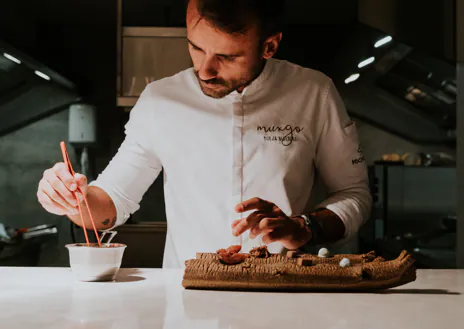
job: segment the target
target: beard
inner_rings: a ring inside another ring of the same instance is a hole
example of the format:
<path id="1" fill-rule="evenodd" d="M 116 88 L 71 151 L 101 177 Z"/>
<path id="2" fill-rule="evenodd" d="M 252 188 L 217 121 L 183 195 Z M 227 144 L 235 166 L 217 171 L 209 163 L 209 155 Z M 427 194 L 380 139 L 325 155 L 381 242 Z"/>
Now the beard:
<path id="1" fill-rule="evenodd" d="M 215 78 L 208 80 L 202 80 L 199 76 L 198 70 L 194 70 L 194 73 L 198 80 L 202 91 L 205 95 L 214 98 L 219 99 L 224 97 L 228 95 L 234 91 L 249 84 L 258 76 L 262 69 L 262 63 L 258 63 L 249 74 L 241 76 L 237 79 L 232 79 L 227 81 L 223 79 L 219 78 Z"/>
<path id="2" fill-rule="evenodd" d="M 226 81 L 224 79 L 216 78 L 208 80 L 202 80 L 199 76 L 198 71 L 194 71 L 197 78 L 199 82 L 202 92 L 207 96 L 218 99 L 226 96 L 231 93 L 238 88 L 244 83 L 246 83 L 245 79 L 234 80 Z"/>

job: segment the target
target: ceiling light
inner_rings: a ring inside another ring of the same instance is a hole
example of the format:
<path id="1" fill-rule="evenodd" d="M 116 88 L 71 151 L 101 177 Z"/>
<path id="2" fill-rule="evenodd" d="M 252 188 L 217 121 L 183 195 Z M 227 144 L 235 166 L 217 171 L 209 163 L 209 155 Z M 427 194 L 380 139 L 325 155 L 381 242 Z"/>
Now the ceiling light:
<path id="1" fill-rule="evenodd" d="M 369 58 L 365 60 L 364 60 L 358 64 L 358 68 L 361 68 L 366 66 L 374 62 L 375 58 L 376 57 L 371 57 Z"/>
<path id="2" fill-rule="evenodd" d="M 380 47 L 392 41 L 392 37 L 390 36 L 386 36 L 388 37 L 385 37 L 377 41 L 374 45 L 375 49 L 376 48 Z"/>
<path id="3" fill-rule="evenodd" d="M 46 80 L 50 80 L 50 77 L 41 72 L 36 70 L 37 71 L 34 71 L 35 74 L 42 78 Z"/>
<path id="4" fill-rule="evenodd" d="M 18 64 L 21 64 L 21 61 L 18 59 L 6 53 L 2 54 L 8 59 Z"/>
<path id="5" fill-rule="evenodd" d="M 353 74 L 350 76 L 345 80 L 345 84 L 348 84 L 357 80 L 360 76 L 360 74 L 358 73 L 354 74 Z"/>

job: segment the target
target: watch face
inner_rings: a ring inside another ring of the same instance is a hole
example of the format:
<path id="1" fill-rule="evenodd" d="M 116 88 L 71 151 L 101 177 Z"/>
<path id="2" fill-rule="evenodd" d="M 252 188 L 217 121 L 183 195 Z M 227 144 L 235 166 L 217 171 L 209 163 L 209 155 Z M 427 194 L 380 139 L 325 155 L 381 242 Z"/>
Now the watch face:
<path id="1" fill-rule="evenodd" d="M 311 227 L 311 222 L 308 215 L 302 215 L 303 219 L 304 219 L 305 223 L 308 227 Z"/>

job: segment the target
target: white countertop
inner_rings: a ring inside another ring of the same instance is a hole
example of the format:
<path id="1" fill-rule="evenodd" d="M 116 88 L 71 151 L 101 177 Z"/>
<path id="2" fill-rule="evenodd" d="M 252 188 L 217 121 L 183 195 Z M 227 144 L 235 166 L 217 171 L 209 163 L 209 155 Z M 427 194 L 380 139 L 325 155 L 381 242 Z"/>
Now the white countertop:
<path id="1" fill-rule="evenodd" d="M 116 281 L 104 283 L 85 283 L 76 281 L 69 268 L 38 268 L 0 267 L 0 328 L 16 329 L 40 328 L 55 329 L 88 328 L 97 329 L 133 329 L 137 328 L 164 329 L 198 328 L 205 329 L 265 328 L 292 329 L 340 329 L 344 328 L 363 329 L 405 328 L 412 329 L 464 328 L 464 270 L 419 270 L 415 282 L 381 293 L 269 293 L 202 291 L 186 290 L 181 285 L 183 270 L 139 269 L 121 269 Z"/>

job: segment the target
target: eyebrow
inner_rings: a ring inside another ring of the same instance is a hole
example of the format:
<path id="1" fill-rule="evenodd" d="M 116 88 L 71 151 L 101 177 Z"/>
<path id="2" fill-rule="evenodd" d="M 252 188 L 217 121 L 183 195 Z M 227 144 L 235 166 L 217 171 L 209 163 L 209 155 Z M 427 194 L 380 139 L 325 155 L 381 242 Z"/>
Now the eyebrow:
<path id="1" fill-rule="evenodd" d="M 238 57 L 243 55 L 243 52 L 239 53 L 231 54 L 216 54 L 216 56 L 225 57 Z M 187 37 L 188 42 L 194 47 L 198 49 L 203 50 L 200 47 L 195 44 L 188 38 Z"/>

